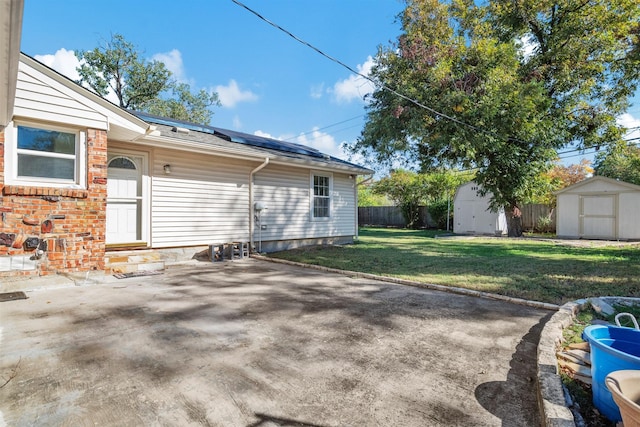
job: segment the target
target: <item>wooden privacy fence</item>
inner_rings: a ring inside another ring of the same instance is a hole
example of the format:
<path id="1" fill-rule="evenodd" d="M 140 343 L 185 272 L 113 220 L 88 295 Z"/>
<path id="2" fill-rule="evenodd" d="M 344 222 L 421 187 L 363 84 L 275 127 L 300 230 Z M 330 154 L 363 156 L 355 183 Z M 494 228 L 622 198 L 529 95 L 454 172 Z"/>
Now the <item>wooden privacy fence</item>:
<path id="1" fill-rule="evenodd" d="M 406 222 L 399 207 L 395 206 L 378 206 L 374 207 L 358 207 L 358 224 L 363 225 L 379 226 L 402 227 L 406 227 Z"/>
<path id="2" fill-rule="evenodd" d="M 556 219 L 555 210 L 550 206 L 542 204 L 526 204 L 521 207 L 522 216 L 523 229 L 528 230 L 536 229 L 540 224 L 540 218 L 550 218 L 549 230 L 547 231 L 555 232 L 556 228 Z M 544 229 L 539 231 L 545 231 Z"/>
<path id="3" fill-rule="evenodd" d="M 399 207 L 395 206 L 378 206 L 374 207 L 358 207 L 358 223 L 362 226 L 406 227 L 406 222 Z M 542 204 L 526 204 L 521 207 L 523 227 L 526 230 L 534 230 L 539 224 L 540 218 L 548 218 L 551 213 L 549 226 L 549 231 L 555 231 L 556 225 L 555 213 L 550 206 Z M 430 227 L 436 227 L 429 214 L 426 206 L 420 206 L 420 217 L 423 223 Z M 450 209 L 453 213 L 453 204 Z"/>
<path id="4" fill-rule="evenodd" d="M 380 207 L 358 207 L 358 224 L 362 226 L 368 225 L 373 226 L 398 227 L 405 228 L 406 226 L 406 222 L 399 206 L 382 206 Z M 429 227 L 435 227 L 436 224 L 433 221 L 430 216 L 426 206 L 419 206 L 419 223 L 420 223 Z"/>

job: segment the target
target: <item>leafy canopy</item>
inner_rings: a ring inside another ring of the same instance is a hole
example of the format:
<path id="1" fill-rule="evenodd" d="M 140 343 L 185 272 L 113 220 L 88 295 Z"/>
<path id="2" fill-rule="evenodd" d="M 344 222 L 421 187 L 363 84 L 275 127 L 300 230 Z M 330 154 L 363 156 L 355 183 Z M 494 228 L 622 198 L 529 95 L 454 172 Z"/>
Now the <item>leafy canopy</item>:
<path id="1" fill-rule="evenodd" d="M 480 6 L 471 0 L 407 0 L 407 7 L 400 16 L 403 32 L 394 45 L 380 48 L 370 77 L 379 84 L 368 105 L 367 122 L 352 150 L 367 155 L 373 154 L 379 162 L 391 162 L 400 157 L 416 162 L 425 170 L 446 165 L 477 170 L 476 180 L 483 190 L 492 194 L 492 208 L 503 207 L 517 217 L 517 206 L 533 193 L 537 176 L 549 168 L 559 149 L 570 143 L 585 147 L 608 144 L 620 140 L 621 132 L 614 119 L 628 107 L 628 98 L 636 89 L 640 71 L 638 40 L 640 11 L 635 0 L 565 0 L 551 1 L 529 0 L 493 0 Z M 411 99 L 401 98 L 384 87 L 391 88 Z"/>
<path id="2" fill-rule="evenodd" d="M 525 203 L 536 203 L 545 204 L 554 207 L 556 206 L 556 197 L 554 193 L 564 188 L 584 180 L 591 176 L 594 172 L 590 161 L 586 159 L 582 159 L 579 164 L 564 165 L 557 159 L 548 171 L 544 172 L 537 178 L 537 182 L 529 198 L 525 199 Z"/>
<path id="3" fill-rule="evenodd" d="M 369 182 L 363 183 L 360 183 L 365 180 L 361 177 L 358 177 L 359 182 L 357 187 L 358 191 L 358 207 L 388 206 L 393 205 L 389 198 L 384 195 L 379 194 L 373 192 L 372 187 Z"/>
<path id="4" fill-rule="evenodd" d="M 372 186 L 372 190 L 375 194 L 386 195 L 395 205 L 400 207 L 409 228 L 419 226 L 419 208 L 426 205 L 431 206 L 446 204 L 447 200 L 452 200 L 458 186 L 472 179 L 473 175 L 469 173 L 461 173 L 449 170 L 437 170 L 422 174 L 402 169 L 394 170 L 387 176 L 375 182 Z M 446 214 L 443 222 L 434 217 L 436 221 L 446 223 Z"/>
<path id="5" fill-rule="evenodd" d="M 635 145 L 628 145 L 624 142 L 609 147 L 607 151 L 597 154 L 594 166 L 595 174 L 635 184 L 640 186 L 640 148 Z"/>
<path id="6" fill-rule="evenodd" d="M 129 42 L 120 34 L 114 34 L 106 44 L 89 51 L 75 51 L 76 56 L 80 61 L 80 65 L 77 69 L 80 75 L 79 83 L 86 85 L 102 97 L 106 97 L 112 91 L 118 99 L 119 107 L 146 112 L 172 118 L 203 124 L 209 124 L 213 112 L 208 108 L 219 104 L 217 94 L 202 90 L 193 94 L 188 84 L 177 82 L 171 78 L 172 74 L 161 61 L 153 60 L 149 61 L 143 58 L 136 46 Z"/>

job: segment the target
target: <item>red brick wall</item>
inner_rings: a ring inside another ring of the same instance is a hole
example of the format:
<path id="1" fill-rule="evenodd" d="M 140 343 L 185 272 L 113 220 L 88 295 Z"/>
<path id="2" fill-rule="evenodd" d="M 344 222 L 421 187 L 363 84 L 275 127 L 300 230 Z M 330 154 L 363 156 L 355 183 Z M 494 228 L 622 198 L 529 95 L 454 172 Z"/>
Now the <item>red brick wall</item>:
<path id="1" fill-rule="evenodd" d="M 4 185 L 4 132 L 0 132 L 0 216 L 0 246 L 0 257 L 14 255 L 36 255 L 36 249 L 28 249 L 20 242 L 27 238 L 38 238 L 42 242 L 40 248 L 46 249 L 37 262 L 37 269 L 29 271 L 1 271 L 0 276 L 19 275 L 43 275 L 104 269 L 106 210 L 107 136 L 105 131 L 89 129 L 87 133 L 87 190 L 79 190 L 39 187 Z M 7 245 L 11 239 L 12 234 L 14 239 L 12 244 Z"/>

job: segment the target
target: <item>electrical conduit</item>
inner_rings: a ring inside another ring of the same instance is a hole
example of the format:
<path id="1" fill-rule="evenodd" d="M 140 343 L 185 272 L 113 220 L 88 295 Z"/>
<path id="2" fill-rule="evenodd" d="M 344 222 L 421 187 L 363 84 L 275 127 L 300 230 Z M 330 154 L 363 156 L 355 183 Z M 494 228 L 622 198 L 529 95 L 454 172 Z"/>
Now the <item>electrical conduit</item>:
<path id="1" fill-rule="evenodd" d="M 249 230 L 250 252 L 253 252 L 254 244 L 253 232 L 254 230 L 254 208 L 253 185 L 254 175 L 269 164 L 269 157 L 266 157 L 263 163 L 259 165 L 254 169 L 250 172 L 249 179 L 249 220 L 250 218 L 249 226 Z"/>

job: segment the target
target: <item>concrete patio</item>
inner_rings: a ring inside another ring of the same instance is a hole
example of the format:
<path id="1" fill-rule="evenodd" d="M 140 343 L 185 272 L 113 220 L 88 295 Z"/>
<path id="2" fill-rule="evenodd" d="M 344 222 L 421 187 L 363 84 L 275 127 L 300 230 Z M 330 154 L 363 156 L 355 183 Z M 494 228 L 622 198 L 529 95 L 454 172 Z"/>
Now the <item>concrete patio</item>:
<path id="1" fill-rule="evenodd" d="M 249 259 L 237 262 L 205 263 L 167 270 L 163 275 L 109 281 L 95 285 L 66 287 L 28 292 L 29 299 L 0 303 L 0 385 L 8 381 L 0 390 L 0 425 L 104 425 L 307 426 L 370 425 L 437 426 L 531 426 L 540 424 L 536 399 L 536 348 L 541 330 L 549 311 L 496 301 L 320 272 Z"/>

